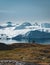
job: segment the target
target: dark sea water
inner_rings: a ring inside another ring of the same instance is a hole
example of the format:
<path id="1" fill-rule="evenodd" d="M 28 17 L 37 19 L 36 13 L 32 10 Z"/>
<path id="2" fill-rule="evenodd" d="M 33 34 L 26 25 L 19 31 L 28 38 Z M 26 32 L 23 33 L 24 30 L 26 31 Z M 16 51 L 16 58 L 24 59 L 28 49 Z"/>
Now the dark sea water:
<path id="1" fill-rule="evenodd" d="M 8 39 L 10 40 L 4 39 L 0 39 L 0 42 L 3 43 L 9 44 L 16 43 L 34 43 L 34 42 L 38 44 L 50 44 L 50 39 L 46 38 L 48 39 L 43 39 L 45 38 L 41 39 L 26 39 L 16 40 Z"/>

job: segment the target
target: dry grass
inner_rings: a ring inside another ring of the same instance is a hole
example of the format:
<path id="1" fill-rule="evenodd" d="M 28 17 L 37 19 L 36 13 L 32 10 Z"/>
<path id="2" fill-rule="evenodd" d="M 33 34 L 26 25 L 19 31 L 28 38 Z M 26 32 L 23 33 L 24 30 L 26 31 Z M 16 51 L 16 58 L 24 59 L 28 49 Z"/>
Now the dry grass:
<path id="1" fill-rule="evenodd" d="M 10 46 L 13 47 L 13 45 L 14 45 L 15 48 L 11 50 L 0 50 L 0 59 L 11 59 L 21 61 L 31 62 L 42 63 L 50 63 L 50 45 L 45 45 L 33 44 L 35 43 L 31 44 L 21 44 L 23 43 L 19 44 L 15 43 L 17 44 L 14 44 Z M 20 47 L 20 45 L 21 45 L 21 46 Z"/>

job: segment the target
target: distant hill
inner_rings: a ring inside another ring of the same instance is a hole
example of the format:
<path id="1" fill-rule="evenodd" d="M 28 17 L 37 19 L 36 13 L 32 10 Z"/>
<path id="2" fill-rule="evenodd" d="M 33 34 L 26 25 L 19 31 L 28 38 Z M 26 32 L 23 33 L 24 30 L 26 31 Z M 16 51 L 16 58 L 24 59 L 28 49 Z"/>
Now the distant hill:
<path id="1" fill-rule="evenodd" d="M 0 50 L 7 50 L 11 48 L 7 45 L 3 43 L 0 43 Z"/>
<path id="2" fill-rule="evenodd" d="M 0 29 L 3 29 L 5 27 L 1 26 L 0 25 Z"/>
<path id="3" fill-rule="evenodd" d="M 32 25 L 35 26 L 41 26 L 36 22 Z"/>
<path id="4" fill-rule="evenodd" d="M 13 27 L 12 22 L 7 22 L 6 28 L 7 27 Z"/>
<path id="5" fill-rule="evenodd" d="M 20 34 L 14 37 L 12 37 L 12 39 L 17 40 L 21 40 L 23 37 L 24 36 Z"/>
<path id="6" fill-rule="evenodd" d="M 50 33 L 45 32 L 36 30 L 34 31 L 30 31 L 25 34 L 25 37 L 28 38 L 50 38 Z"/>
<path id="7" fill-rule="evenodd" d="M 14 42 L 14 44 L 10 44 L 0 43 L 0 50 L 11 50 L 15 48 L 17 48 L 17 46 Z M 19 47 L 19 46 L 18 45 L 18 47 Z"/>
<path id="8" fill-rule="evenodd" d="M 27 47 L 36 46 L 36 43 L 34 46 L 34 44 L 22 43 L 14 43 L 10 44 L 0 43 L 0 50 L 11 50 L 17 48 L 22 48 Z"/>
<path id="9" fill-rule="evenodd" d="M 27 39 L 28 41 L 31 40 L 32 41 L 34 39 L 41 39 L 45 38 L 46 39 L 50 38 L 50 33 L 41 31 L 35 30 L 33 31 L 29 31 L 23 35 L 21 35 L 21 34 L 11 38 L 15 40 Z"/>
<path id="10" fill-rule="evenodd" d="M 42 22 L 41 27 L 50 28 L 50 23 L 43 23 Z"/>
<path id="11" fill-rule="evenodd" d="M 25 22 L 23 23 L 17 27 L 16 26 L 15 30 L 18 29 L 25 29 L 26 26 L 30 26 L 32 25 L 28 22 Z"/>

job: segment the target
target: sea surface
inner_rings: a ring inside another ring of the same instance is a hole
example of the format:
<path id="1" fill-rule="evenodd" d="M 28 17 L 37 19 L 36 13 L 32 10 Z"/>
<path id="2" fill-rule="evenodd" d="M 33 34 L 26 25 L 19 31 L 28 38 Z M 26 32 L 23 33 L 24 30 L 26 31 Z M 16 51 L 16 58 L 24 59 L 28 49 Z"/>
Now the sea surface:
<path id="1" fill-rule="evenodd" d="M 30 39 L 29 40 L 27 39 L 16 40 L 8 39 L 9 40 L 5 39 L 0 39 L 0 43 L 10 44 L 15 43 L 34 43 L 34 42 L 38 44 L 50 44 L 50 39 L 32 39 L 34 40 Z"/>

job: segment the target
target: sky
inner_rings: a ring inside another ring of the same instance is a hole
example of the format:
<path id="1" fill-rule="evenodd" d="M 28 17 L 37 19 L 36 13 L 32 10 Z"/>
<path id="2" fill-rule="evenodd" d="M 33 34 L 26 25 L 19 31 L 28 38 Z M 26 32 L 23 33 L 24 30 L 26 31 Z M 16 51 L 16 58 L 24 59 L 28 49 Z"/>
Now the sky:
<path id="1" fill-rule="evenodd" d="M 2 23 L 10 21 L 14 23 L 20 23 L 24 22 L 24 21 L 33 23 L 34 22 L 39 22 L 37 23 L 42 22 L 50 22 L 50 0 L 0 0 L 0 23 Z"/>

